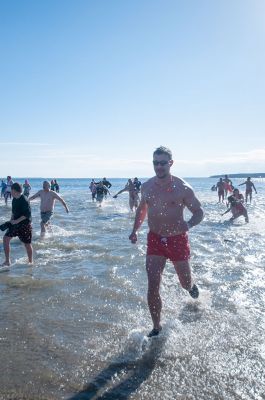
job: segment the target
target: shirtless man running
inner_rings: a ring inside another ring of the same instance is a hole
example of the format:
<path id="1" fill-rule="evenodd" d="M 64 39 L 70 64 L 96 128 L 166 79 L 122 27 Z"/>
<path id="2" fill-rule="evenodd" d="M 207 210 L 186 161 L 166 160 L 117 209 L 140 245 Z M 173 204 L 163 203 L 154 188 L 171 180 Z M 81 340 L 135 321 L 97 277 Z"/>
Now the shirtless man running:
<path id="1" fill-rule="evenodd" d="M 52 218 L 54 208 L 55 200 L 59 200 L 63 205 L 68 214 L 69 210 L 65 202 L 60 195 L 55 192 L 51 190 L 51 185 L 48 181 L 44 181 L 43 184 L 43 190 L 38 191 L 38 192 L 29 198 L 29 201 L 33 200 L 39 196 L 41 200 L 40 204 L 41 218 L 41 233 L 43 236 L 46 232 L 46 229 L 50 223 L 50 219 Z"/>
<path id="2" fill-rule="evenodd" d="M 146 267 L 148 279 L 148 292 L 147 297 L 149 308 L 153 323 L 153 328 L 148 336 L 150 337 L 158 335 L 162 328 L 160 322 L 162 303 L 159 291 L 162 274 L 166 263 L 167 258 L 171 260 L 178 276 L 181 286 L 188 291 L 192 298 L 198 298 L 199 294 L 198 288 L 192 281 L 190 265 L 189 261 L 190 255 L 190 250 L 187 231 L 202 221 L 203 217 L 203 210 L 191 187 L 183 180 L 170 174 L 170 169 L 173 163 L 171 150 L 161 146 L 154 151 L 153 156 L 153 164 L 156 176 L 150 179 L 142 185 L 141 192 L 141 200 L 136 213 L 134 226 L 129 239 L 133 243 L 137 243 L 137 232 L 144 220 L 147 213 L 148 219 L 149 231 L 147 239 L 147 246 Z M 186 206 L 193 215 L 187 223 L 184 219 L 183 213 Z"/>
<path id="3" fill-rule="evenodd" d="M 132 180 L 133 179 L 128 179 L 128 181 L 125 187 L 113 196 L 113 198 L 117 198 L 119 194 L 120 194 L 126 191 L 129 192 L 129 206 L 132 212 L 134 209 L 136 210 L 138 206 L 139 200 L 138 190 L 136 188 Z"/>
<path id="4" fill-rule="evenodd" d="M 252 189 L 254 189 L 256 194 L 257 194 L 257 191 L 254 184 L 251 180 L 251 177 L 248 177 L 246 181 L 237 186 L 246 185 L 245 196 L 245 200 L 247 204 L 248 199 L 248 195 L 250 199 L 250 204 L 252 200 Z"/>

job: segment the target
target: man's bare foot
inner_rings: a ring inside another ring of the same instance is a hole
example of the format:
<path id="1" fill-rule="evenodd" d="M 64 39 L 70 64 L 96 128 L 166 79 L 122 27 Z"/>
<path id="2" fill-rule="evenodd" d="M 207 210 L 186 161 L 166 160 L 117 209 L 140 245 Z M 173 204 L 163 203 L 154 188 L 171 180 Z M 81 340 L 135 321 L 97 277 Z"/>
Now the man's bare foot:
<path id="1" fill-rule="evenodd" d="M 6 265 L 6 267 L 11 265 L 10 261 L 6 261 L 0 265 L 3 267 L 5 267 Z"/>

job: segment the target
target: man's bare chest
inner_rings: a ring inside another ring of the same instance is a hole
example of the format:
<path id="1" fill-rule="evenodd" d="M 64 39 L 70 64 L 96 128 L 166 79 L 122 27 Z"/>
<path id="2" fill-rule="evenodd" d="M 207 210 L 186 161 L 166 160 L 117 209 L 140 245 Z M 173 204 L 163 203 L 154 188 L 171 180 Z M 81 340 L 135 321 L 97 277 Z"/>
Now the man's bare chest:
<path id="1" fill-rule="evenodd" d="M 145 199 L 147 204 L 149 208 L 165 208 L 174 207 L 174 208 L 178 207 L 182 208 L 184 204 L 183 197 L 175 190 L 170 191 L 166 191 L 160 190 L 162 191 L 150 191 L 145 194 Z"/>

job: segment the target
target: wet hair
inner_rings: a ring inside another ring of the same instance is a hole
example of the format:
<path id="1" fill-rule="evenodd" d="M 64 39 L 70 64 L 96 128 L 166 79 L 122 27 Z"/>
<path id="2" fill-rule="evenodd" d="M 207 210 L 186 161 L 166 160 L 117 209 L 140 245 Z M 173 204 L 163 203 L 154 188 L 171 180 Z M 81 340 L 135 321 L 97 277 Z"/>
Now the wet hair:
<path id="1" fill-rule="evenodd" d="M 22 193 L 22 186 L 17 182 L 13 183 L 11 186 L 11 190 L 13 190 L 19 193 Z"/>
<path id="2" fill-rule="evenodd" d="M 172 153 L 171 150 L 166 147 L 162 146 L 161 146 L 157 148 L 156 149 L 153 154 L 154 155 L 160 155 L 164 154 L 168 156 L 171 161 L 172 157 Z"/>

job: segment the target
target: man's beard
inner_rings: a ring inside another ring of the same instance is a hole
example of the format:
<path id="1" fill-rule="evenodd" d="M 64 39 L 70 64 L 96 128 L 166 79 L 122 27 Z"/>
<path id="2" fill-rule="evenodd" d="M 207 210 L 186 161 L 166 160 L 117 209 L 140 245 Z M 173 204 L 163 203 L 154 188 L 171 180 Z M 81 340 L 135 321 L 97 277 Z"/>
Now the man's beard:
<path id="1" fill-rule="evenodd" d="M 156 177 L 159 179 L 163 179 L 168 176 L 168 173 L 166 172 L 160 172 L 162 173 L 156 172 Z"/>

